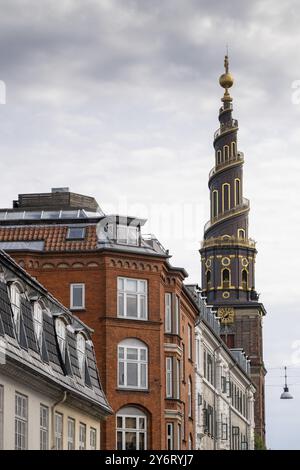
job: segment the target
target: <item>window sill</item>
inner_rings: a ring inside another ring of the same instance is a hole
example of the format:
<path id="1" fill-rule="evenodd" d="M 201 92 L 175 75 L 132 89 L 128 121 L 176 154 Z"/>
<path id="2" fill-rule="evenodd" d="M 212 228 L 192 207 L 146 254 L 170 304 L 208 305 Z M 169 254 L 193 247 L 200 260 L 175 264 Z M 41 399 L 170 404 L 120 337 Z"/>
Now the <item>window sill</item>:
<path id="1" fill-rule="evenodd" d="M 143 321 L 147 322 L 148 320 L 148 318 L 141 318 L 135 317 L 123 316 L 117 315 L 117 318 L 122 320 L 139 321 Z"/>
<path id="2" fill-rule="evenodd" d="M 123 392 L 127 392 L 134 393 L 132 392 L 145 393 L 150 393 L 150 390 L 148 388 L 144 389 L 140 388 L 126 388 L 118 387 L 117 386 L 116 391 Z"/>
<path id="3" fill-rule="evenodd" d="M 85 312 L 86 310 L 86 308 L 84 307 L 69 307 L 69 310 L 72 312 Z"/>

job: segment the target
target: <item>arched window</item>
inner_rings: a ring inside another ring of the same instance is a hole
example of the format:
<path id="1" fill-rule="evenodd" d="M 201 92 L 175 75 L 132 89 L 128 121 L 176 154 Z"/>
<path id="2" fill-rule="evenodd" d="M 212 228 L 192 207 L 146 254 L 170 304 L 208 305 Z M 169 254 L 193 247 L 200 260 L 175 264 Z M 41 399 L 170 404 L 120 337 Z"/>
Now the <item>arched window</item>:
<path id="1" fill-rule="evenodd" d="M 236 178 L 235 181 L 235 206 L 239 205 L 241 202 L 241 190 L 240 179 Z"/>
<path id="2" fill-rule="evenodd" d="M 233 141 L 231 144 L 231 149 L 232 159 L 235 159 L 237 154 L 236 149 L 236 142 Z"/>
<path id="3" fill-rule="evenodd" d="M 206 275 L 206 285 L 207 289 L 209 289 L 211 285 L 211 271 L 209 270 L 207 270 Z"/>
<path id="4" fill-rule="evenodd" d="M 218 165 L 221 164 L 222 160 L 222 154 L 221 150 L 218 150 L 217 153 L 217 163 Z"/>
<path id="5" fill-rule="evenodd" d="M 86 346 L 86 340 L 85 336 L 81 333 L 78 333 L 76 338 L 77 346 L 77 351 L 78 363 L 81 374 L 84 378 L 85 366 Z"/>
<path id="6" fill-rule="evenodd" d="M 141 389 L 147 389 L 148 385 L 148 348 L 144 343 L 137 339 L 133 338 L 123 340 L 118 346 L 118 385 L 120 388 Z"/>
<path id="7" fill-rule="evenodd" d="M 42 306 L 40 302 L 35 302 L 34 305 L 33 311 L 34 325 L 34 329 L 38 346 L 41 352 L 42 347 L 43 323 L 43 311 Z"/>
<path id="8" fill-rule="evenodd" d="M 222 271 L 222 287 L 225 288 L 229 288 L 230 284 L 230 270 L 228 268 L 224 268 Z"/>
<path id="9" fill-rule="evenodd" d="M 238 229 L 238 238 L 243 239 L 245 239 L 245 230 L 243 229 Z"/>
<path id="10" fill-rule="evenodd" d="M 126 406 L 118 411 L 116 417 L 117 450 L 147 450 L 147 418 L 145 414 L 139 409 L 135 407 L 131 406 Z"/>
<path id="11" fill-rule="evenodd" d="M 66 347 L 65 348 L 66 338 L 66 325 L 64 321 L 60 318 L 57 318 L 55 324 L 56 333 L 59 347 L 60 349 L 61 354 L 64 360 L 65 355 L 65 351 Z"/>
<path id="12" fill-rule="evenodd" d="M 242 272 L 242 285 L 243 289 L 248 289 L 248 273 L 246 269 L 243 269 Z"/>
<path id="13" fill-rule="evenodd" d="M 217 190 L 213 190 L 212 197 L 212 218 L 214 218 L 218 216 L 218 192 Z"/>
<path id="14" fill-rule="evenodd" d="M 229 147 L 228 145 L 224 145 L 223 149 L 223 153 L 224 161 L 229 161 Z"/>
<path id="15" fill-rule="evenodd" d="M 16 334 L 16 336 L 19 340 L 20 336 L 20 321 L 21 301 L 21 293 L 20 289 L 17 284 L 12 284 L 10 288 L 10 295 L 12 311 Z"/>
<path id="16" fill-rule="evenodd" d="M 222 186 L 222 206 L 223 212 L 228 211 L 230 208 L 230 184 L 228 183 L 224 183 Z"/>

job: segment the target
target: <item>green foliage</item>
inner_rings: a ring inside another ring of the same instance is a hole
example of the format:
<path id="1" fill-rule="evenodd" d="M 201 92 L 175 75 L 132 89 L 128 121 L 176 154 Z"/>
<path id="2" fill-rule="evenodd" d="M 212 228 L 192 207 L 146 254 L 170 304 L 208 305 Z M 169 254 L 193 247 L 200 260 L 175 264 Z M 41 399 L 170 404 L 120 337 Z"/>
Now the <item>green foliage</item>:
<path id="1" fill-rule="evenodd" d="M 261 437 L 261 436 L 255 433 L 255 437 L 254 435 L 255 441 L 255 450 L 267 450 L 266 446 L 265 445 L 262 438 Z"/>

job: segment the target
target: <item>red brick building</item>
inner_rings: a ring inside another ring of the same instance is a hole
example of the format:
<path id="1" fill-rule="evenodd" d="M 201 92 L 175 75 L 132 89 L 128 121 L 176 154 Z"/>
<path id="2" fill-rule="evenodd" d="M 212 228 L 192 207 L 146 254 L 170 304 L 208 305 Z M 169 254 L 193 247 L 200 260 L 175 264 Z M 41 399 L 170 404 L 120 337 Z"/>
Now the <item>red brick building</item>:
<path id="1" fill-rule="evenodd" d="M 184 269 L 171 266 L 168 253 L 154 237 L 142 237 L 141 228 L 146 221 L 140 219 L 105 216 L 93 198 L 72 193 L 67 188 L 54 190 L 50 193 L 21 195 L 11 209 L 0 210 L 0 247 L 7 251 L 65 305 L 78 315 L 85 323 L 94 329 L 93 339 L 101 378 L 105 392 L 115 414 L 107 419 L 102 435 L 102 449 L 187 449 L 193 447 L 195 442 L 194 427 L 194 324 L 198 313 L 197 306 L 183 283 L 187 275 Z"/>

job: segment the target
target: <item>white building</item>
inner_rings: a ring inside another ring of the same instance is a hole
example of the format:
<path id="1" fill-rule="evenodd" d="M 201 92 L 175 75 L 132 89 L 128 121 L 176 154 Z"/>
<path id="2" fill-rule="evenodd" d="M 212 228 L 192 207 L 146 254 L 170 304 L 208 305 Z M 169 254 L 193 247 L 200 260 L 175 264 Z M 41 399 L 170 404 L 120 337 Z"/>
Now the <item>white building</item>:
<path id="1" fill-rule="evenodd" d="M 100 448 L 101 421 L 112 412 L 103 392 L 98 374 L 91 336 L 91 330 L 75 317 L 46 291 L 47 290 L 31 277 L 0 249 L 0 449 L 12 450 L 85 449 L 95 450 Z"/>
<path id="2" fill-rule="evenodd" d="M 196 286 L 189 286 L 190 291 L 197 297 L 200 311 L 199 319 L 196 325 L 196 387 L 195 392 L 196 428 L 195 432 L 197 449 L 206 450 L 254 450 L 254 400 L 255 388 L 250 378 L 250 364 L 242 349 L 228 349 L 220 336 L 220 324 L 212 308 L 206 305 L 205 300 Z"/>

